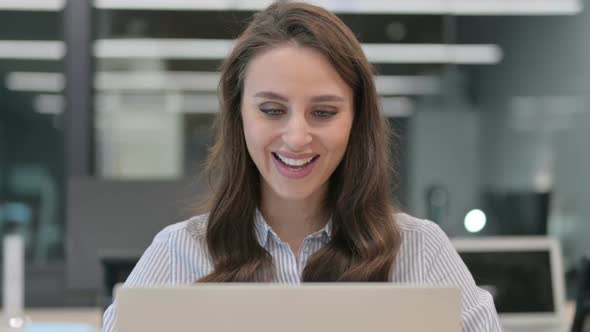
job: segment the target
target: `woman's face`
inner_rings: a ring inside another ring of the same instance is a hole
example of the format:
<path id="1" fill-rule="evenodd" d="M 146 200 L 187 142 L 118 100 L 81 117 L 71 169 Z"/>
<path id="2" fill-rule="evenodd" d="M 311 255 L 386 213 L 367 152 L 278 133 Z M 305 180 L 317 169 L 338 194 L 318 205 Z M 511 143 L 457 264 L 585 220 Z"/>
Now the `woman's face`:
<path id="1" fill-rule="evenodd" d="M 323 55 L 314 49 L 288 45 L 273 48 L 255 56 L 246 68 L 241 109 L 245 139 L 249 153 L 260 173 L 263 180 L 263 190 L 270 189 L 271 193 L 286 199 L 304 199 L 321 192 L 326 188 L 329 178 L 342 159 L 346 149 L 353 120 L 353 97 L 351 88 L 343 81 L 337 72 Z"/>

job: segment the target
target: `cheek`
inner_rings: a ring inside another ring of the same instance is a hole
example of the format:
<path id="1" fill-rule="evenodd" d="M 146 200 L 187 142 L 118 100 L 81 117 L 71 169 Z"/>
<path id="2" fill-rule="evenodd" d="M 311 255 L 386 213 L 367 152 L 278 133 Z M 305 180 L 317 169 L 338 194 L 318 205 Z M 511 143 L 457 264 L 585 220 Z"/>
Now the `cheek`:
<path id="1" fill-rule="evenodd" d="M 349 136 L 348 137 L 349 132 L 343 133 L 341 130 L 337 135 L 339 136 L 334 136 L 332 141 L 331 143 L 333 147 L 334 151 L 338 156 L 340 158 L 341 158 L 346 150 L 348 144 Z"/>
<path id="2" fill-rule="evenodd" d="M 352 120 L 348 119 L 337 126 L 336 126 L 331 130 L 331 134 L 329 137 L 329 143 L 333 150 L 341 157 L 346 150 L 349 140 L 350 132 L 351 134 Z"/>
<path id="3" fill-rule="evenodd" d="M 265 147 L 269 144 L 268 135 L 268 128 L 265 127 L 262 121 L 258 121 L 254 118 L 246 116 L 247 117 L 243 117 L 244 136 L 248 150 L 254 160 L 258 155 L 262 154 Z"/>

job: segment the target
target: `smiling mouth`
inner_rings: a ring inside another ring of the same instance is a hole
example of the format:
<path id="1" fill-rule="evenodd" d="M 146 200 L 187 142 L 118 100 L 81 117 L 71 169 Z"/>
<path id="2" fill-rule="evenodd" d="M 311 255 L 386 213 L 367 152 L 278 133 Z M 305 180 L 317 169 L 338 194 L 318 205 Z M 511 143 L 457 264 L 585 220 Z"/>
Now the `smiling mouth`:
<path id="1" fill-rule="evenodd" d="M 285 166 L 291 169 L 296 170 L 300 170 L 305 168 L 309 165 L 316 161 L 319 157 L 319 155 L 317 155 L 313 157 L 301 159 L 293 159 L 280 156 L 276 153 L 272 152 L 273 157 L 280 163 Z"/>

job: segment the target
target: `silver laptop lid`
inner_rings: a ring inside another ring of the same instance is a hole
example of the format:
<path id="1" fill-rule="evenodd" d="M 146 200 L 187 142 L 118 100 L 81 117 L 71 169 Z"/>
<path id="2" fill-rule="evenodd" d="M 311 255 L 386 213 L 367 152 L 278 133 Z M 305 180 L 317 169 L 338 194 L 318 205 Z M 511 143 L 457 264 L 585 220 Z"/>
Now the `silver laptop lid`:
<path id="1" fill-rule="evenodd" d="M 563 319 L 565 301 L 564 280 L 561 251 L 557 240 L 545 237 L 481 237 L 483 238 L 453 239 L 454 245 L 479 286 L 490 291 L 494 297 L 497 310 L 503 323 L 560 323 Z"/>
<path id="2" fill-rule="evenodd" d="M 342 284 L 326 283 L 295 286 L 276 284 L 196 284 L 192 287 L 170 288 L 119 288 L 116 293 L 117 317 L 117 332 L 201 331 L 216 332 L 275 332 L 328 331 L 351 332 L 383 330 L 383 326 L 390 326 L 391 330 L 408 332 L 423 331 L 460 332 L 461 293 L 457 288 L 405 287 L 388 284 Z"/>

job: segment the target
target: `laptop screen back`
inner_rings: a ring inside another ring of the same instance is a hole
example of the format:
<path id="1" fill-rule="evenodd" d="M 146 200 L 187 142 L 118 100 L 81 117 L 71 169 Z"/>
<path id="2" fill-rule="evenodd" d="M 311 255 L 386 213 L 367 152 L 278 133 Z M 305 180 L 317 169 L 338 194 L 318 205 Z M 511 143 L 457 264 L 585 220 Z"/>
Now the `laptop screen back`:
<path id="1" fill-rule="evenodd" d="M 460 251 L 460 255 L 471 272 L 477 285 L 489 291 L 494 297 L 496 308 L 500 314 L 537 313 L 550 313 L 556 310 L 554 298 L 550 250 L 537 250 L 499 251 L 478 251 L 474 252 Z"/>
<path id="2" fill-rule="evenodd" d="M 275 332 L 329 331 L 348 332 L 392 330 L 399 331 L 417 331 L 460 332 L 461 294 L 459 288 L 419 287 L 396 285 L 385 283 L 327 283 L 295 285 L 273 284 L 216 284 L 198 283 L 192 286 L 152 288 L 119 288 L 116 292 L 117 314 L 117 332 L 201 331 L 230 332 L 242 331 Z"/>

